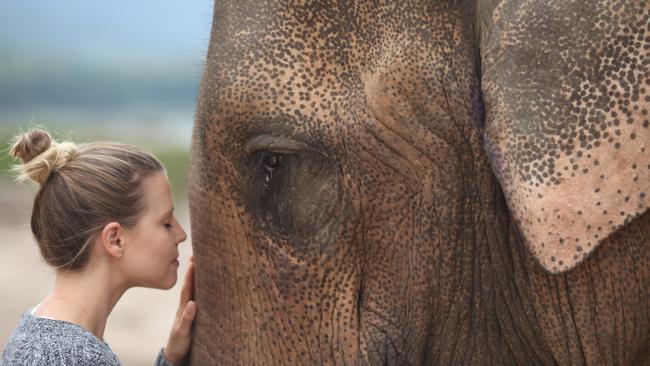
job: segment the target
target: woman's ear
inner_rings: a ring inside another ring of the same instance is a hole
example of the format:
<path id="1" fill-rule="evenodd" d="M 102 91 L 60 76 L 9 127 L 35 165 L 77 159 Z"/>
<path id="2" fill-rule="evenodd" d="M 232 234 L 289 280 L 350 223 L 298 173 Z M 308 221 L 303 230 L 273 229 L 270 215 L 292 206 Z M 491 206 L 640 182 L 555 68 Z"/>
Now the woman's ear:
<path id="1" fill-rule="evenodd" d="M 100 234 L 99 240 L 101 246 L 111 257 L 116 258 L 120 258 L 123 256 L 124 248 L 124 230 L 120 224 L 116 222 L 112 222 L 106 225 L 105 225 Z"/>

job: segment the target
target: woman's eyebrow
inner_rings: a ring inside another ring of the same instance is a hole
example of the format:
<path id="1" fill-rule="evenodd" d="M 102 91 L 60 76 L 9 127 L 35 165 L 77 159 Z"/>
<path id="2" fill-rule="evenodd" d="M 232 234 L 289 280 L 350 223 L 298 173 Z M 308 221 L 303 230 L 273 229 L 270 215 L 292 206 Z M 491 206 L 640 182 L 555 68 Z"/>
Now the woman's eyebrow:
<path id="1" fill-rule="evenodd" d="M 175 207 L 172 207 L 171 209 L 167 211 L 161 216 L 163 219 L 167 219 L 168 218 L 173 214 Z"/>

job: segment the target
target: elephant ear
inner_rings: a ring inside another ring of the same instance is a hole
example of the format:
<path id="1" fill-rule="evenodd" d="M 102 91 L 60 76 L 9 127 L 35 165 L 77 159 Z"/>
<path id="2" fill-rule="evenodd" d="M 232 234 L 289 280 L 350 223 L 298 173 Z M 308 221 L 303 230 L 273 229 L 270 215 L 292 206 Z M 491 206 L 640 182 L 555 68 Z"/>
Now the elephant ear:
<path id="1" fill-rule="evenodd" d="M 650 105 L 650 0 L 601 2 L 583 1 L 574 2 L 529 0 L 497 3 L 490 9 L 480 9 L 481 33 L 482 90 L 486 114 L 484 133 L 485 147 L 495 173 L 502 187 L 511 213 L 532 253 L 544 268 L 554 274 L 570 270 L 587 257 L 608 236 L 648 209 L 650 190 L 650 134 L 648 110 Z"/>

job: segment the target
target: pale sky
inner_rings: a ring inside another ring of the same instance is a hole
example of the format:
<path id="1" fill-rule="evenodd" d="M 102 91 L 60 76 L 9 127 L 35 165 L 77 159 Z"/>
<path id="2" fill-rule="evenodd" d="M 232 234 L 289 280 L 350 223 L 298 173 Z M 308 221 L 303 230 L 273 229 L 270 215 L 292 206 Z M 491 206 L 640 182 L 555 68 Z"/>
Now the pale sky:
<path id="1" fill-rule="evenodd" d="M 0 52 L 10 52 L 15 56 L 26 57 L 43 55 L 94 61 L 100 60 L 116 62 L 145 60 L 154 57 L 160 57 L 178 60 L 200 60 L 206 52 L 212 16 L 212 0 L 112 0 L 108 1 L 90 0 L 1 0 L 0 5 Z"/>

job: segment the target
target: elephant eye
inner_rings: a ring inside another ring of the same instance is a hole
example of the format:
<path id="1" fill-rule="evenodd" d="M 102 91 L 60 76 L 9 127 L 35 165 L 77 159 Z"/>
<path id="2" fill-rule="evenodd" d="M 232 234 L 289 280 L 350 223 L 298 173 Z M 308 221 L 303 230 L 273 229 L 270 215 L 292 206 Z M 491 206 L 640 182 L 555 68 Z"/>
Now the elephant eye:
<path id="1" fill-rule="evenodd" d="M 268 151 L 263 151 L 258 153 L 256 166 L 259 172 L 265 174 L 265 182 L 269 182 L 272 177 L 274 171 L 280 168 L 282 160 L 282 154 L 273 153 Z"/>

